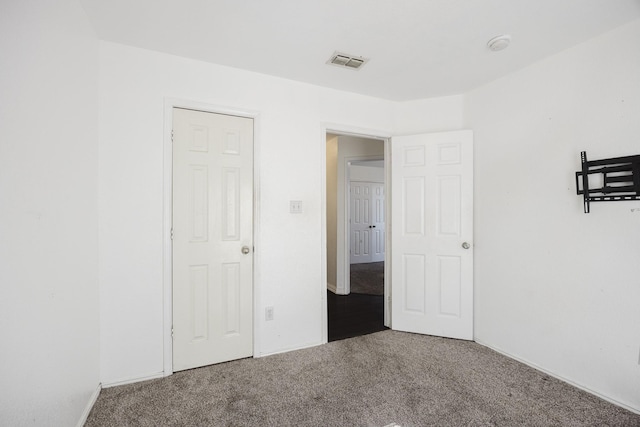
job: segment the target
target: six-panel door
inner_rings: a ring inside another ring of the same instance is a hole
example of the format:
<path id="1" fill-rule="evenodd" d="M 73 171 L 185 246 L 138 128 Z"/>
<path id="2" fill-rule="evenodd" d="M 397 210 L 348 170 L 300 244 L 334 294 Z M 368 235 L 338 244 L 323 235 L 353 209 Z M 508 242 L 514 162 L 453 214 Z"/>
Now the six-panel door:
<path id="1" fill-rule="evenodd" d="M 384 261 L 385 244 L 384 193 L 384 183 L 352 181 L 350 185 L 350 263 L 354 264 Z"/>
<path id="2" fill-rule="evenodd" d="M 253 119 L 175 108 L 173 112 L 173 355 L 173 367 L 175 371 L 251 356 L 253 349 Z"/>
<path id="3" fill-rule="evenodd" d="M 473 263 L 472 248 L 473 226 L 473 148 L 471 131 L 452 132 L 396 137 L 392 141 L 392 328 L 398 330 L 463 339 L 473 339 Z"/>

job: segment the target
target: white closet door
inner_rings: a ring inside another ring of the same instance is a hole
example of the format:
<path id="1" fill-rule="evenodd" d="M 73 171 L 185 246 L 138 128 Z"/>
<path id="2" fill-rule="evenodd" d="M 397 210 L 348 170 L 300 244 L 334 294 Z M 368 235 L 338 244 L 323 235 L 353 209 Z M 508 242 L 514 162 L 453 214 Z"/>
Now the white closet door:
<path id="1" fill-rule="evenodd" d="M 252 356 L 253 347 L 253 119 L 244 118 L 175 108 L 173 114 L 173 370 L 177 371 Z"/>

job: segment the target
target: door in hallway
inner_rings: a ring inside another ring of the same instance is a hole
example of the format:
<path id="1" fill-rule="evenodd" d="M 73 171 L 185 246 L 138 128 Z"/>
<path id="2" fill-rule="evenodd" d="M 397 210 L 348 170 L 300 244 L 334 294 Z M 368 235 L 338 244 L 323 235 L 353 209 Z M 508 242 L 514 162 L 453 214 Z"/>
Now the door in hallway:
<path id="1" fill-rule="evenodd" d="M 384 193 L 384 183 L 351 181 L 350 186 L 350 241 L 351 245 L 350 254 L 350 263 L 354 264 L 384 261 L 385 244 Z"/>

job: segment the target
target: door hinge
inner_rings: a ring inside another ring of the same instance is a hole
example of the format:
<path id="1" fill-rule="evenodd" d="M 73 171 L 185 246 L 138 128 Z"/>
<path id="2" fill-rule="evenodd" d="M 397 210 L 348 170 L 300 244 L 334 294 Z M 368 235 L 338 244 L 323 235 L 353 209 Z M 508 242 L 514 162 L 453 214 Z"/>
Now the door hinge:
<path id="1" fill-rule="evenodd" d="M 170 239 L 173 240 L 174 238 L 174 232 L 173 227 L 170 232 Z"/>
<path id="2" fill-rule="evenodd" d="M 174 329 L 172 325 L 171 332 L 171 337 L 174 338 Z"/>
<path id="3" fill-rule="evenodd" d="M 172 128 L 171 133 L 171 141 L 173 144 L 174 140 L 174 131 Z"/>

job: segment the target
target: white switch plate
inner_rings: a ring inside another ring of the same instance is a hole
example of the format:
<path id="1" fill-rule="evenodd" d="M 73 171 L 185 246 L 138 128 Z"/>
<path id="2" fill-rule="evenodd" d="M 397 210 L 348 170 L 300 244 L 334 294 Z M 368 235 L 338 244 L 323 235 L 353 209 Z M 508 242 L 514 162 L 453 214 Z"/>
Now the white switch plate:
<path id="1" fill-rule="evenodd" d="M 272 321 L 274 318 L 274 307 L 270 306 L 265 308 L 265 320 L 268 321 Z"/>
<path id="2" fill-rule="evenodd" d="M 296 200 L 291 200 L 290 203 L 290 213 L 295 213 L 297 214 L 302 213 L 302 201 Z"/>

